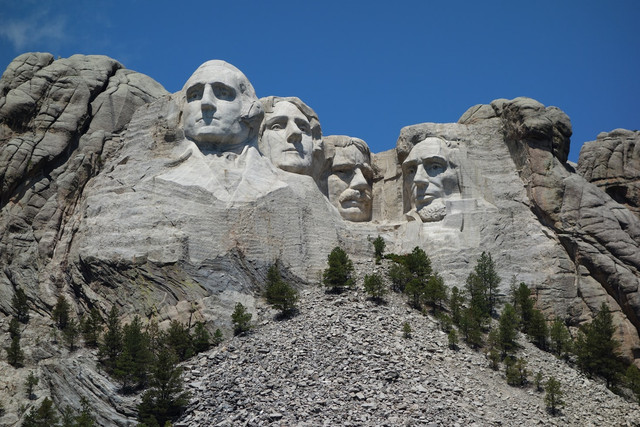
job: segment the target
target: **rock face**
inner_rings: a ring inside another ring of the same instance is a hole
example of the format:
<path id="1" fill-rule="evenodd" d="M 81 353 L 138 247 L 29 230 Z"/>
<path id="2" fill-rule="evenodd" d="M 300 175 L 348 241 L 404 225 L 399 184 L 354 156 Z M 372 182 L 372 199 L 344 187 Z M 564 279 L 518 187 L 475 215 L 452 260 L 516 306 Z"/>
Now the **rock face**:
<path id="1" fill-rule="evenodd" d="M 581 149 L 577 170 L 585 179 L 601 188 L 617 202 L 624 205 L 638 216 L 640 216 L 640 132 L 618 129 L 608 133 L 604 132 L 599 134 L 596 141 L 586 142 Z"/>
<path id="2" fill-rule="evenodd" d="M 602 141 L 624 140 L 608 152 L 626 154 L 609 156 L 606 178 L 597 160 L 580 162 L 581 176 L 567 162 L 571 124 L 564 112 L 529 99 L 500 100 L 470 108 L 456 124 L 423 123 L 403 128 L 394 149 L 372 155 L 362 139 L 343 136 L 321 137 L 319 118 L 298 98 L 264 98 L 261 104 L 248 79 L 236 68 L 219 60 L 201 65 L 179 93 L 169 94 L 156 82 L 106 57 L 78 55 L 54 61 L 50 54 L 32 53 L 17 57 L 0 80 L 0 323 L 6 331 L 15 288 L 24 289 L 37 321 L 27 327 L 33 339 L 47 340 L 51 309 L 59 295 L 65 295 L 78 315 L 96 306 L 104 315 L 115 304 L 126 319 L 136 314 L 161 322 L 203 320 L 211 328 L 228 329 L 234 304 L 242 301 L 255 315 L 268 266 L 278 261 L 287 280 L 302 287 L 318 283 L 330 249 L 340 244 L 358 263 L 374 256 L 368 239 L 383 236 L 388 252 L 405 253 L 417 245 L 424 249 L 448 285 L 462 287 L 480 253 L 490 251 L 502 278 L 501 291 L 505 295 L 513 277 L 535 289 L 539 309 L 574 326 L 589 321 L 603 300 L 613 309 L 626 358 L 640 359 L 640 293 L 640 219 L 635 212 L 638 176 L 637 132 L 615 131 Z M 58 366 L 53 351 L 27 361 L 40 366 L 49 379 L 54 402 L 79 406 L 79 398 L 68 390 L 87 390 L 102 421 L 122 426 L 130 422 L 132 402 L 103 402 L 107 385 L 86 379 L 95 368 L 79 357 L 81 375 L 72 377 L 73 361 Z M 624 199 L 610 195 L 613 186 L 629 188 Z M 601 180 L 609 180 L 612 186 L 600 189 Z"/>

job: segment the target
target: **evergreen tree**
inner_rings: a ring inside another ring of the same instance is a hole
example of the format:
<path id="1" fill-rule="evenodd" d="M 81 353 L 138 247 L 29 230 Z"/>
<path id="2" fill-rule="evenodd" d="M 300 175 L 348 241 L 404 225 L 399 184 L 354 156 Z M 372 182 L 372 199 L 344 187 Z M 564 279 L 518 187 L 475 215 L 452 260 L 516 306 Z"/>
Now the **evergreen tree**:
<path id="1" fill-rule="evenodd" d="M 350 288 L 355 285 L 355 281 L 353 277 L 354 271 L 353 264 L 344 250 L 339 247 L 335 247 L 328 256 L 328 268 L 323 271 L 323 281 L 324 285 L 332 290 L 332 291 L 337 292 L 346 287 Z"/>
<path id="2" fill-rule="evenodd" d="M 373 300 L 380 302 L 387 293 L 387 289 L 385 285 L 381 276 L 376 273 L 372 273 L 371 275 L 365 275 L 364 280 L 364 286 L 365 290 L 370 296 Z"/>
<path id="3" fill-rule="evenodd" d="M 538 371 L 536 374 L 534 382 L 535 382 L 536 390 L 536 391 L 540 392 L 544 390 L 543 383 L 543 376 L 542 371 Z"/>
<path id="4" fill-rule="evenodd" d="M 217 346 L 223 342 L 224 338 L 222 333 L 220 329 L 218 327 L 215 332 L 213 338 L 213 345 L 216 346 Z"/>
<path id="5" fill-rule="evenodd" d="M 543 314 L 540 310 L 533 309 L 530 316 L 529 323 L 527 329 L 527 334 L 530 338 L 533 343 L 539 348 L 543 350 L 547 350 L 547 345 L 548 329 L 546 320 Z"/>
<path id="6" fill-rule="evenodd" d="M 413 277 L 421 280 L 426 283 L 431 275 L 432 271 L 431 262 L 427 255 L 420 247 L 416 246 L 411 253 L 406 256 L 406 265 L 410 272 Z"/>
<path id="7" fill-rule="evenodd" d="M 512 305 L 507 303 L 504 307 L 499 319 L 498 336 L 498 345 L 502 353 L 503 358 L 514 352 L 517 346 L 516 342 L 518 326 L 518 320 L 516 312 Z"/>
<path id="8" fill-rule="evenodd" d="M 29 310 L 28 301 L 27 297 L 25 293 L 21 288 L 17 287 L 14 294 L 12 298 L 12 307 L 14 311 L 16 317 L 19 321 L 23 323 L 27 323 L 29 319 Z"/>
<path id="9" fill-rule="evenodd" d="M 22 425 L 22 427 L 57 427 L 59 422 L 59 418 L 51 400 L 47 396 L 38 408 L 32 408 L 30 412 L 26 415 Z"/>
<path id="10" fill-rule="evenodd" d="M 83 316 L 80 323 L 80 329 L 82 333 L 85 344 L 87 347 L 94 348 L 98 347 L 100 335 L 101 330 L 103 322 L 102 318 L 98 310 L 94 307 L 89 312 L 88 316 Z"/>
<path id="11" fill-rule="evenodd" d="M 116 358 L 115 368 L 113 372 L 114 377 L 121 382 L 122 390 L 126 393 L 145 384 L 147 379 L 148 368 L 153 358 L 153 356 L 149 348 L 149 339 L 147 334 L 142 331 L 142 322 L 137 314 L 133 320 L 122 328 L 122 350 Z"/>
<path id="12" fill-rule="evenodd" d="M 251 313 L 247 312 L 246 308 L 240 303 L 238 302 L 232 315 L 232 323 L 234 326 L 234 334 L 239 335 L 250 330 L 251 326 L 250 322 L 252 317 Z"/>
<path id="13" fill-rule="evenodd" d="M 505 365 L 505 370 L 507 382 L 509 385 L 521 387 L 527 384 L 528 371 L 526 368 L 527 364 L 526 359 L 522 358 L 515 360 L 511 357 L 508 357 L 504 359 Z"/>
<path id="14" fill-rule="evenodd" d="M 62 422 L 61 427 L 93 427 L 97 426 L 97 421 L 93 415 L 87 399 L 85 397 L 81 397 L 82 410 L 78 413 L 68 406 L 62 410 Z"/>
<path id="15" fill-rule="evenodd" d="M 295 311 L 298 299 L 298 291 L 282 279 L 276 263 L 269 268 L 267 275 L 267 283 L 265 291 L 265 297 L 268 303 L 272 305 L 275 308 L 281 311 L 281 316 L 286 317 L 290 315 Z"/>
<path id="16" fill-rule="evenodd" d="M 193 337 L 193 346 L 195 353 L 199 353 L 208 350 L 211 346 L 211 337 L 205 326 L 203 322 L 197 322 L 195 326 Z"/>
<path id="17" fill-rule="evenodd" d="M 17 318 L 16 317 L 12 317 L 9 324 L 9 332 L 10 338 L 13 338 L 17 336 L 19 337 L 21 335 L 20 328 L 20 324 Z"/>
<path id="18" fill-rule="evenodd" d="M 179 361 L 183 361 L 191 357 L 194 353 L 193 340 L 186 326 L 175 320 L 171 320 L 169 327 L 166 331 L 164 337 L 164 343 L 173 350 Z"/>
<path id="19" fill-rule="evenodd" d="M 406 339 L 412 338 L 411 337 L 412 330 L 408 322 L 404 322 L 403 325 L 403 337 Z"/>
<path id="20" fill-rule="evenodd" d="M 378 235 L 376 239 L 372 242 L 374 247 L 375 255 L 375 260 L 376 264 L 380 264 L 381 261 L 384 255 L 384 251 L 386 244 L 383 238 L 379 235 Z"/>
<path id="21" fill-rule="evenodd" d="M 457 350 L 458 346 L 458 335 L 454 327 L 449 330 L 448 337 L 448 342 L 449 348 L 453 350 Z"/>
<path id="22" fill-rule="evenodd" d="M 150 388 L 142 394 L 142 400 L 138 407 L 138 420 L 148 426 L 155 425 L 164 426 L 166 422 L 175 420 L 183 411 L 186 407 L 189 397 L 188 393 L 184 392 L 181 376 L 182 370 L 177 364 L 178 360 L 170 349 L 161 349 L 158 355 L 157 359 L 152 368 L 149 384 Z"/>
<path id="23" fill-rule="evenodd" d="M 396 292 L 404 292 L 407 284 L 411 279 L 411 273 L 404 263 L 399 263 L 395 262 L 388 268 L 388 274 L 391 285 L 392 290 Z"/>
<path id="24" fill-rule="evenodd" d="M 547 381 L 545 388 L 546 393 L 544 399 L 547 407 L 554 416 L 557 412 L 559 407 L 564 406 L 563 395 L 561 388 L 560 382 L 555 379 L 552 375 Z"/>
<path id="25" fill-rule="evenodd" d="M 464 297 L 460 292 L 457 286 L 454 286 L 451 291 L 451 296 L 449 300 L 449 304 L 451 315 L 452 320 L 454 324 L 459 326 L 460 324 L 462 307 L 464 303 Z"/>
<path id="26" fill-rule="evenodd" d="M 620 343 L 614 338 L 615 328 L 612 315 L 607 305 L 603 302 L 598 313 L 590 324 L 584 325 L 578 335 L 576 342 L 576 349 L 578 366 L 585 371 L 589 373 L 602 376 L 607 381 L 607 388 L 614 385 L 618 376 L 622 369 L 619 352 Z"/>
<path id="27" fill-rule="evenodd" d="M 629 388 L 634 394 L 636 398 L 637 402 L 640 402 L 640 369 L 631 363 L 628 367 L 625 373 L 625 380 L 626 384 Z"/>
<path id="28" fill-rule="evenodd" d="M 75 351 L 76 347 L 77 340 L 79 333 L 78 323 L 73 318 L 67 321 L 65 326 L 62 332 L 64 340 L 68 347 L 70 351 Z"/>
<path id="29" fill-rule="evenodd" d="M 489 317 L 494 313 L 498 298 L 497 292 L 499 284 L 501 280 L 495 269 L 495 265 L 489 253 L 483 252 L 478 260 L 473 272 L 468 275 L 466 283 L 467 291 L 470 299 L 470 303 L 482 317 Z"/>
<path id="30" fill-rule="evenodd" d="M 419 309 L 423 298 L 425 293 L 427 283 L 423 279 L 416 277 L 412 277 L 405 287 L 405 292 L 408 296 L 409 300 L 409 304 L 413 306 L 414 308 Z"/>
<path id="31" fill-rule="evenodd" d="M 12 367 L 18 368 L 23 366 L 24 354 L 20 346 L 20 336 L 19 334 L 12 337 L 10 346 L 5 348 L 7 355 L 7 361 Z"/>
<path id="32" fill-rule="evenodd" d="M 443 304 L 447 299 L 447 288 L 444 283 L 444 279 L 437 273 L 433 273 L 428 279 L 425 291 L 425 299 L 426 303 L 433 307 L 433 311 L 441 310 Z"/>
<path id="33" fill-rule="evenodd" d="M 474 307 L 467 307 L 462 310 L 460 322 L 460 328 L 465 337 L 465 341 L 473 348 L 478 348 L 483 345 L 482 324 L 481 316 L 479 315 Z"/>
<path id="34" fill-rule="evenodd" d="M 59 329 L 62 330 L 66 327 L 68 322 L 70 318 L 70 306 L 65 297 L 61 295 L 59 295 L 55 306 L 52 312 L 52 316 L 54 321 Z"/>
<path id="35" fill-rule="evenodd" d="M 103 336 L 102 344 L 99 347 L 99 352 L 98 356 L 100 360 L 105 367 L 108 373 L 112 373 L 116 366 L 116 361 L 122 349 L 123 344 L 123 340 L 121 324 L 119 318 L 119 312 L 116 306 L 114 304 L 108 315 L 106 323 L 106 330 Z"/>
<path id="36" fill-rule="evenodd" d="M 528 333 L 529 324 L 533 315 L 534 307 L 534 302 L 531 296 L 531 292 L 527 285 L 522 281 L 515 290 L 513 297 L 514 302 L 514 307 L 518 313 L 521 320 L 522 327 L 524 332 Z"/>
<path id="37" fill-rule="evenodd" d="M 571 337 L 569 332 L 567 328 L 561 320 L 557 319 L 552 323 L 552 325 L 549 332 L 549 336 L 551 344 L 552 350 L 558 357 L 562 357 L 567 355 L 570 350 L 571 346 Z"/>
<path id="38" fill-rule="evenodd" d="M 28 376 L 25 383 L 27 398 L 31 400 L 34 396 L 33 395 L 33 390 L 35 386 L 39 383 L 39 378 L 31 371 Z"/>

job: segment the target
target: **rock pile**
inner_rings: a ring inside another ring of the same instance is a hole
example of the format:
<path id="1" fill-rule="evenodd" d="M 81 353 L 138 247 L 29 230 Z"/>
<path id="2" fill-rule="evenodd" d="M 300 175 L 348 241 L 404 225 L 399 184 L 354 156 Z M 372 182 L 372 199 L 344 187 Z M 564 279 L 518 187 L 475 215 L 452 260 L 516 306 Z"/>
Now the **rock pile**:
<path id="1" fill-rule="evenodd" d="M 552 375 L 561 382 L 567 404 L 560 416 L 554 417 L 545 410 L 544 393 L 536 391 L 533 385 L 519 389 L 506 384 L 504 372 L 491 370 L 484 354 L 468 349 L 463 343 L 457 352 L 448 348 L 447 337 L 434 319 L 408 307 L 401 295 L 390 295 L 387 304 L 377 305 L 369 300 L 361 289 L 337 295 L 327 294 L 320 287 L 302 291 L 299 314 L 290 320 L 266 320 L 248 336 L 235 337 L 220 347 L 193 359 L 186 367 L 186 382 L 193 395 L 189 409 L 176 426 L 207 425 L 231 426 L 248 425 L 385 425 L 389 426 L 406 425 L 639 425 L 640 407 L 615 395 L 599 382 L 589 379 L 552 355 L 538 350 L 521 336 L 518 356 L 527 358 L 531 382 L 535 373 L 541 370 L 545 379 Z M 411 339 L 402 337 L 402 324 L 408 321 L 413 331 Z"/>

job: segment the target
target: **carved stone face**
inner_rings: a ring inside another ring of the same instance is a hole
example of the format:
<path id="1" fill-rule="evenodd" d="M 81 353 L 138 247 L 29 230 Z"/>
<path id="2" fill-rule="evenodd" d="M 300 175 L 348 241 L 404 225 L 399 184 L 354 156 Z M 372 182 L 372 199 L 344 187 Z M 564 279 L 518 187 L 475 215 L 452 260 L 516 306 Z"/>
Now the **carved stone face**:
<path id="1" fill-rule="evenodd" d="M 232 147 L 247 142 L 251 130 L 249 126 L 242 118 L 244 109 L 246 111 L 247 96 L 242 94 L 247 90 L 248 81 L 241 72 L 228 64 L 221 61 L 209 61 L 198 68 L 194 74 L 188 80 L 183 89 L 186 103 L 183 112 L 183 121 L 185 136 L 190 139 L 206 147 L 214 149 L 222 149 L 226 146 Z"/>
<path id="2" fill-rule="evenodd" d="M 309 175 L 312 166 L 313 142 L 310 123 L 306 116 L 293 104 L 282 100 L 274 106 L 273 111 L 265 115 L 265 125 L 260 146 L 265 156 L 269 158 L 276 167 L 290 172 Z"/>
<path id="3" fill-rule="evenodd" d="M 439 138 L 430 137 L 415 145 L 402 165 L 404 182 L 404 196 L 408 197 L 410 209 L 414 209 L 424 222 L 438 221 L 444 218 L 446 214 L 445 198 L 458 191 L 458 181 L 455 169 L 451 166 L 448 151 L 443 140 Z"/>
<path id="4" fill-rule="evenodd" d="M 346 147 L 336 147 L 331 170 L 327 183 L 329 200 L 338 210 L 344 219 L 355 222 L 368 221 L 371 216 L 372 199 L 371 194 L 371 183 L 373 176 L 373 172 L 369 163 L 369 159 L 353 144 Z"/>

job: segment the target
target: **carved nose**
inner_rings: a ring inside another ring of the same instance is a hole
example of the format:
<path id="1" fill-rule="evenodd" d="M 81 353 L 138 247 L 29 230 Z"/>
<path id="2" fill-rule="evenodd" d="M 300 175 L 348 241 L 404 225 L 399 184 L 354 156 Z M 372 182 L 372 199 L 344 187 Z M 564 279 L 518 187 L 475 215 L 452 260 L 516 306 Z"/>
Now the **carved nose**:
<path id="1" fill-rule="evenodd" d="M 201 108 L 204 110 L 216 110 L 216 101 L 214 93 L 212 88 L 210 85 L 206 85 L 204 89 L 201 101 Z"/>
<path id="2" fill-rule="evenodd" d="M 368 183 L 363 174 L 360 168 L 356 168 L 352 179 L 350 184 L 350 188 L 358 190 L 363 190 L 367 188 L 368 188 Z"/>
<path id="3" fill-rule="evenodd" d="M 414 181 L 416 184 L 423 185 L 428 185 L 429 183 L 428 175 L 423 165 L 418 165 L 416 172 L 414 176 Z"/>
<path id="4" fill-rule="evenodd" d="M 302 138 L 302 134 L 297 125 L 296 125 L 290 121 L 287 127 L 287 142 L 293 144 L 300 142 Z"/>

